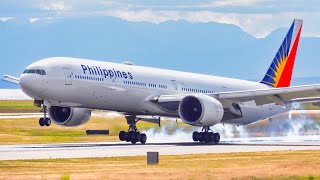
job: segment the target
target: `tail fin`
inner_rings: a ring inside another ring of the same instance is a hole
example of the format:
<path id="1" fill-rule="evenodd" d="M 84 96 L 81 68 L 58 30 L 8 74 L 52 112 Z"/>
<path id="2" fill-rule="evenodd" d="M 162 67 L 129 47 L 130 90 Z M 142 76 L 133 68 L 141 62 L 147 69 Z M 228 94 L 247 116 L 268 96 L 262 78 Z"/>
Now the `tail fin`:
<path id="1" fill-rule="evenodd" d="M 303 21 L 298 19 L 295 19 L 292 24 L 283 42 L 273 60 L 266 74 L 261 82 L 262 83 L 271 86 L 275 88 L 284 87 L 289 87 L 290 85 L 296 54 L 298 47 Z"/>

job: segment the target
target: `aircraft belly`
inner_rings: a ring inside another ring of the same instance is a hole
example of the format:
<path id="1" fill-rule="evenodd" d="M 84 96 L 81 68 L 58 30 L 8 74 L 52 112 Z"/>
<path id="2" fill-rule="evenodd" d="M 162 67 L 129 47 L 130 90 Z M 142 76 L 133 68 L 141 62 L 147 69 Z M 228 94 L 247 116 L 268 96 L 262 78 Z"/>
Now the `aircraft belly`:
<path id="1" fill-rule="evenodd" d="M 289 110 L 281 106 L 273 104 L 265 104 L 267 105 L 257 106 L 241 106 L 241 108 L 243 116 L 242 118 L 239 118 L 228 120 L 223 121 L 222 123 L 240 125 L 246 125 L 258 121 L 272 117 L 285 112 Z"/>

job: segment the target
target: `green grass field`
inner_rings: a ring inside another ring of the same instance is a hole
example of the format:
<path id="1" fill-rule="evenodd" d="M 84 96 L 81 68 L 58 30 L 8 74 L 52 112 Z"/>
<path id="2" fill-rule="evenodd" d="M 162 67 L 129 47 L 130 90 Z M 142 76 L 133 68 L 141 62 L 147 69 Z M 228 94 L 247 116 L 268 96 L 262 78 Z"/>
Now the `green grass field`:
<path id="1" fill-rule="evenodd" d="M 320 151 L 283 151 L 279 152 L 266 152 L 244 153 L 206 154 L 184 155 L 160 156 L 160 161 L 159 165 L 146 166 L 146 157 L 141 156 L 135 157 L 90 158 L 74 159 L 27 160 L 11 161 L 0 161 L 0 179 L 307 179 L 319 179 L 320 175 Z"/>
<path id="2" fill-rule="evenodd" d="M 0 107 L 1 109 L 16 108 L 20 108 L 18 109 L 24 108 L 22 109 L 27 108 L 37 108 L 33 105 L 33 101 L 19 101 L 5 100 L 1 100 L 0 103 Z"/>
<path id="3" fill-rule="evenodd" d="M 114 141 L 118 141 L 118 133 L 122 130 L 126 131 L 129 128 L 124 117 L 109 117 L 105 118 L 101 117 L 92 117 L 89 122 L 84 125 L 76 127 L 63 127 L 56 125 L 52 123 L 50 127 L 43 127 L 39 126 L 37 118 L 15 119 L 2 119 L 0 122 L 0 144 L 42 143 L 53 143 L 76 142 L 99 142 Z M 93 130 L 95 129 L 103 130 L 108 129 L 111 133 L 108 135 L 86 135 L 86 130 Z M 142 122 L 139 122 L 137 126 L 141 130 L 151 128 L 151 127 L 158 128 L 158 126 L 154 124 Z"/>
<path id="4" fill-rule="evenodd" d="M 40 108 L 35 107 L 33 103 L 33 101 L 22 101 L 4 100 L 0 100 L 0 113 L 22 113 L 35 112 L 39 112 L 40 110 Z"/>

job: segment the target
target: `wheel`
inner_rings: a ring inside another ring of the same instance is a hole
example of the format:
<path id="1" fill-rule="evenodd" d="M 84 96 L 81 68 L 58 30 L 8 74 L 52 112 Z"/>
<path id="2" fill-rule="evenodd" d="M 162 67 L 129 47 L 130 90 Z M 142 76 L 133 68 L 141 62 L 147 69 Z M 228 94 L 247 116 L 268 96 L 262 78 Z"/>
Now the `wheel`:
<path id="1" fill-rule="evenodd" d="M 120 131 L 119 136 L 120 141 L 124 141 L 126 138 L 126 132 L 124 131 Z"/>
<path id="2" fill-rule="evenodd" d="M 193 132 L 192 139 L 193 137 L 193 141 L 199 141 L 199 132 Z"/>
<path id="3" fill-rule="evenodd" d="M 39 124 L 40 126 L 44 126 L 46 124 L 44 122 L 44 118 L 40 118 L 39 120 Z"/>
<path id="4" fill-rule="evenodd" d="M 199 135 L 199 142 L 204 142 L 205 140 L 205 133 L 204 132 L 200 132 Z"/>
<path id="5" fill-rule="evenodd" d="M 131 131 L 129 132 L 127 132 L 127 137 L 128 135 L 127 139 L 128 137 L 127 142 L 132 141 L 130 142 L 135 141 L 135 132 Z"/>
<path id="6" fill-rule="evenodd" d="M 220 139 L 220 134 L 218 133 L 214 133 L 214 141 L 213 139 L 214 143 L 218 144 L 216 143 L 219 143 Z"/>
<path id="7" fill-rule="evenodd" d="M 51 124 L 51 119 L 50 118 L 46 118 L 44 121 L 44 123 L 46 126 L 50 126 Z"/>
<path id="8" fill-rule="evenodd" d="M 146 134 L 142 133 L 141 136 L 140 140 L 141 144 L 145 144 L 147 140 L 147 138 Z"/>
<path id="9" fill-rule="evenodd" d="M 135 140 L 131 140 L 131 141 L 132 144 L 136 144 L 137 141 Z"/>
<path id="10" fill-rule="evenodd" d="M 212 142 L 211 139 L 210 134 L 211 136 L 210 132 L 206 132 L 204 133 L 205 135 L 204 140 L 205 138 L 204 142 L 206 143 L 208 143 Z"/>
<path id="11" fill-rule="evenodd" d="M 135 141 L 138 142 L 139 142 L 141 138 L 141 134 L 139 132 L 135 132 Z"/>
<path id="12" fill-rule="evenodd" d="M 207 138 L 208 136 L 208 141 L 211 142 L 215 141 L 214 140 L 214 133 L 213 132 L 209 132 Z"/>
<path id="13" fill-rule="evenodd" d="M 123 139 L 127 142 L 130 142 L 131 140 L 131 136 L 130 138 L 129 132 L 126 132 L 125 135 L 125 139 Z"/>

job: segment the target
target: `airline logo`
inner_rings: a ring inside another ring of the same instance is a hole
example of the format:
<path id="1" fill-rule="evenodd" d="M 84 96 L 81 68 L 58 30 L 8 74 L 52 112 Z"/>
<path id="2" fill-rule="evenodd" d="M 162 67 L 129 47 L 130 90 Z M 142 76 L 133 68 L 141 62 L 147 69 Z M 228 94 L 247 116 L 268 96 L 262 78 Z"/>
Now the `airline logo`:
<path id="1" fill-rule="evenodd" d="M 103 76 L 105 78 L 109 77 L 110 79 L 115 78 L 133 79 L 132 73 L 130 72 L 119 71 L 114 69 L 105 69 L 98 66 L 81 65 L 81 67 L 83 71 L 84 74 L 88 73 L 88 74 L 92 75 L 96 75 Z"/>
<path id="2" fill-rule="evenodd" d="M 265 76 L 261 82 L 262 83 L 276 88 L 281 87 L 289 87 L 290 85 L 296 54 L 299 42 L 301 30 L 302 28 L 302 20 L 298 20 L 296 19 L 291 26 L 283 42 L 273 60 Z"/>

